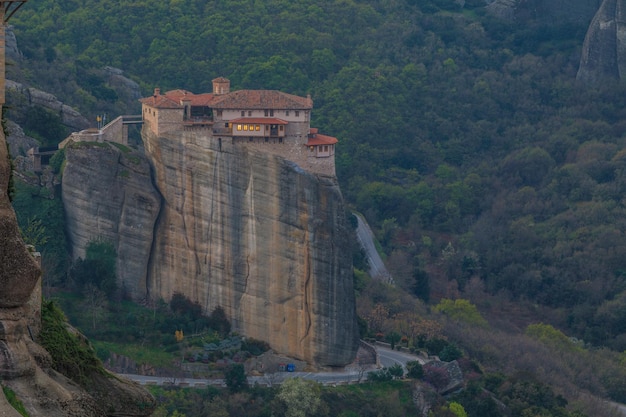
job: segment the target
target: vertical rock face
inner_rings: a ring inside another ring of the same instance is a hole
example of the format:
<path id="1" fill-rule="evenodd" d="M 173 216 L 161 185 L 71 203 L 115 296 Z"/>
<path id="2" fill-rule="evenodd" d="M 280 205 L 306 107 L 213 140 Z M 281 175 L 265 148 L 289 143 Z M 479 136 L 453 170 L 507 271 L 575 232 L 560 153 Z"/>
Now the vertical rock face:
<path id="1" fill-rule="evenodd" d="M 223 307 L 236 330 L 247 336 L 267 341 L 277 351 L 320 365 L 344 365 L 353 360 L 357 347 L 357 334 L 348 237 L 343 201 L 335 178 L 311 175 L 281 157 L 228 144 L 219 147 L 205 138 L 186 132 L 158 138 L 144 128 L 144 146 L 154 165 L 156 183 L 165 201 L 157 224 L 148 278 L 150 297 L 168 299 L 177 291 L 202 304 L 208 314 L 217 306 Z"/>
<path id="2" fill-rule="evenodd" d="M 117 250 L 117 274 L 119 283 L 129 295 L 136 299 L 144 298 L 146 294 L 146 278 L 155 222 L 160 209 L 161 198 L 152 183 L 149 164 L 143 155 L 124 151 L 112 144 L 79 142 L 66 148 L 66 167 L 63 174 L 62 190 L 65 209 L 68 235 L 73 249 L 73 257 L 85 257 L 85 249 L 90 241 L 100 240 L 111 243 Z"/>
<path id="3" fill-rule="evenodd" d="M 214 143 L 215 139 L 192 132 L 175 133 L 157 137 L 144 128 L 143 136 L 145 151 L 153 166 L 153 180 L 147 160 L 139 154 L 126 154 L 113 145 L 98 143 L 77 143 L 66 149 L 67 164 L 63 176 L 63 194 L 68 232 L 75 257 L 82 257 L 89 240 L 100 239 L 111 242 L 118 253 L 118 280 L 134 298 L 169 299 L 178 292 L 201 304 L 207 314 L 219 305 L 224 309 L 234 330 L 246 336 L 267 341 L 276 351 L 319 365 L 338 366 L 350 363 L 356 354 L 358 341 L 348 228 L 342 197 L 335 176 L 313 175 L 280 156 L 241 144 Z"/>
<path id="4" fill-rule="evenodd" d="M 577 79 L 588 84 L 594 84 L 611 79 L 616 80 L 622 79 L 626 74 L 626 0 L 604 0 L 592 21 L 587 32 L 583 46 Z"/>

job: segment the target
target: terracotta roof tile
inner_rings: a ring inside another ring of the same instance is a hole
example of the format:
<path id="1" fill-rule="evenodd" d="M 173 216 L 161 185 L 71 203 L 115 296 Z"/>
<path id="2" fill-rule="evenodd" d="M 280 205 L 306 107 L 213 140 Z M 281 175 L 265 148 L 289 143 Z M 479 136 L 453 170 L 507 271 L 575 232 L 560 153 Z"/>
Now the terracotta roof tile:
<path id="1" fill-rule="evenodd" d="M 230 93 L 214 97 L 211 106 L 220 109 L 310 109 L 314 106 L 310 97 L 302 97 L 281 92 L 274 90 L 239 90 Z"/>
<path id="2" fill-rule="evenodd" d="M 338 143 L 338 139 L 334 137 L 329 136 L 317 133 L 319 129 L 315 128 L 311 128 L 310 131 L 311 132 L 308 136 L 308 140 L 306 146 L 332 145 Z"/>

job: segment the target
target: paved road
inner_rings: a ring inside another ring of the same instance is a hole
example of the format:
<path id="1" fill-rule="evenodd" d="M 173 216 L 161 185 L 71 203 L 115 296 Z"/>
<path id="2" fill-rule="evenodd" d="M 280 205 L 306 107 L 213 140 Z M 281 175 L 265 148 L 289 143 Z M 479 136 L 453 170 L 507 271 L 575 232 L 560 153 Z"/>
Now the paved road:
<path id="1" fill-rule="evenodd" d="M 383 347 L 377 346 L 377 350 L 379 357 L 380 364 L 384 367 L 390 367 L 394 365 L 399 364 L 406 368 L 406 362 L 418 360 L 422 364 L 427 362 L 421 357 L 416 356 L 411 354 L 389 349 Z"/>
<path id="2" fill-rule="evenodd" d="M 272 386 L 282 383 L 285 379 L 297 377 L 315 381 L 325 385 L 334 385 L 358 383 L 367 379 L 367 373 L 378 370 L 376 368 L 360 369 L 357 367 L 353 367 L 331 372 L 279 372 L 262 376 L 248 376 L 248 383 L 251 385 L 257 384 L 267 386 Z M 119 376 L 135 381 L 142 385 L 153 385 L 166 386 L 171 385 L 185 387 L 195 387 L 218 386 L 222 387 L 226 385 L 223 379 L 197 379 L 191 378 L 157 377 L 129 374 L 122 374 Z M 380 346 L 376 346 L 380 361 L 381 367 L 389 367 L 400 363 L 404 368 L 408 361 L 418 360 L 422 363 L 426 362 L 422 358 L 406 353 L 404 353 Z"/>
<path id="3" fill-rule="evenodd" d="M 386 268 L 382 260 L 375 247 L 373 234 L 369 226 L 363 217 L 360 214 L 352 213 L 358 219 L 357 234 L 357 239 L 364 250 L 367 258 L 370 270 L 369 271 L 369 275 L 373 278 L 382 280 L 389 283 L 393 283 L 393 278 Z"/>

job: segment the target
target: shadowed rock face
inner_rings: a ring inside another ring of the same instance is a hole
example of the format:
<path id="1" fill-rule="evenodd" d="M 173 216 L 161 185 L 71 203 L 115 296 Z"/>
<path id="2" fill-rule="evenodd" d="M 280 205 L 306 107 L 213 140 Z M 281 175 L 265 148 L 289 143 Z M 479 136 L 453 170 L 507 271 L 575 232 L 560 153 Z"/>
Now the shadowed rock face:
<path id="1" fill-rule="evenodd" d="M 592 21 L 587 32 L 583 46 L 577 79 L 588 84 L 595 84 L 609 80 L 618 80 L 626 76 L 626 0 L 604 0 Z"/>
<path id="2" fill-rule="evenodd" d="M 39 269 L 34 259 L 28 252 L 20 236 L 15 216 L 7 195 L 10 167 L 4 135 L 0 133 L 1 137 L 0 142 L 0 265 L 3 265 L 0 269 L 0 308 L 8 308 L 21 306 L 28 300 L 40 274 Z"/>
<path id="3" fill-rule="evenodd" d="M 85 249 L 90 241 L 100 240 L 111 243 L 117 250 L 117 271 L 118 283 L 133 299 L 143 299 L 146 295 L 146 283 L 147 269 L 153 237 L 154 225 L 160 209 L 161 198 L 152 183 L 149 164 L 142 154 L 124 152 L 113 145 L 105 143 L 78 143 L 66 148 L 66 167 L 64 171 L 62 186 L 68 236 L 72 245 L 74 258 L 85 258 Z"/>
<path id="4" fill-rule="evenodd" d="M 93 376 L 93 389 L 88 393 L 70 380 L 52 369 L 52 357 L 32 339 L 37 340 L 39 324 L 34 322 L 38 316 L 32 309 L 38 309 L 41 299 L 36 299 L 40 293 L 35 291 L 40 275 L 40 270 L 34 258 L 27 250 L 20 236 L 15 216 L 8 198 L 7 191 L 10 169 L 4 134 L 0 131 L 0 266 L 0 352 L 0 380 L 16 394 L 32 417 L 64 417 L 68 416 L 99 417 L 120 415 L 129 416 L 149 416 L 154 406 L 154 399 L 145 390 L 133 383 L 98 374 Z M 7 401 L 0 389 L 0 416 L 15 417 L 20 416 Z"/>

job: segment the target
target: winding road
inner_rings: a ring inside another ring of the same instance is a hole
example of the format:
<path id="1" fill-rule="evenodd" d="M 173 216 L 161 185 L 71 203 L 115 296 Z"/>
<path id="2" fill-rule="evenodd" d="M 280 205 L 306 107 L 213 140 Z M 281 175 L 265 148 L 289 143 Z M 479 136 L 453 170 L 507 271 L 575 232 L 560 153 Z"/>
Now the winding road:
<path id="1" fill-rule="evenodd" d="M 382 280 L 388 283 L 393 283 L 393 278 L 386 268 L 382 259 L 376 249 L 374 242 L 374 234 L 364 218 L 360 214 L 354 213 L 352 214 L 358 219 L 357 234 L 357 239 L 365 252 L 369 266 L 369 274 L 372 278 Z"/>

